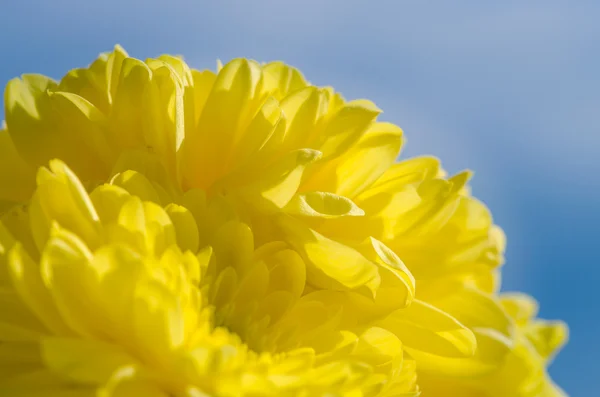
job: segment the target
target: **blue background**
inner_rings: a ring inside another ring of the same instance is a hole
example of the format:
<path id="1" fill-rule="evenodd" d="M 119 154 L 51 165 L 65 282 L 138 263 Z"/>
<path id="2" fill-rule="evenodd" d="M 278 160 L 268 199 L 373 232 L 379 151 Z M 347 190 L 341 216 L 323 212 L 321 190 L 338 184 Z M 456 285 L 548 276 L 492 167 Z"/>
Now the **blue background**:
<path id="1" fill-rule="evenodd" d="M 380 1 L 274 0 L 230 1 L 108 0 L 89 2 L 70 0 L 1 0 L 0 85 L 25 72 L 39 72 L 59 79 L 68 69 L 87 65 L 101 52 L 120 42 L 133 57 L 145 58 L 165 53 L 182 54 L 194 68 L 215 68 L 215 58 L 251 57 L 260 61 L 283 60 L 300 68 L 311 82 L 320 85 L 332 85 L 348 98 L 364 97 L 375 101 L 385 112 L 382 119 L 401 125 L 408 139 L 402 156 L 431 153 L 439 156 L 451 173 L 467 167 L 476 171 L 472 191 L 492 208 L 496 221 L 508 234 L 507 264 L 504 269 L 504 289 L 529 292 L 541 302 L 541 316 L 566 320 L 571 326 L 571 341 L 551 369 L 552 376 L 572 396 L 582 396 L 597 388 L 600 323 L 598 306 L 600 197 L 600 1 L 446 1 L 400 0 Z"/>

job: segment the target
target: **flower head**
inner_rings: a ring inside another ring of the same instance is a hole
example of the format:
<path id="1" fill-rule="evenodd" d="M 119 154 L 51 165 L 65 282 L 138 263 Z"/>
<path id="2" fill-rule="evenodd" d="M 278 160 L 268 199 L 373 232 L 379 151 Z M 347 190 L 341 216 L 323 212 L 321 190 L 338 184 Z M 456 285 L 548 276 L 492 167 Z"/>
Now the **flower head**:
<path id="1" fill-rule="evenodd" d="M 545 373 L 546 359 L 558 345 L 557 329 L 535 320 L 523 322 L 507 299 L 496 294 L 505 238 L 485 207 L 468 193 L 469 171 L 448 177 L 435 158 L 417 158 L 395 163 L 402 144 L 402 129 L 376 119 L 381 111 L 367 100 L 347 101 L 330 88 L 314 87 L 295 69 L 278 62 L 263 65 L 240 58 L 227 63 L 217 72 L 192 70 L 180 58 L 165 56 L 141 62 L 117 47 L 86 68 L 71 71 L 59 82 L 35 74 L 10 81 L 5 91 L 6 125 L 0 132 L 0 280 L 6 310 L 0 311 L 0 346 L 15 353 L 1 359 L 11 371 L 0 373 L 0 390 L 15 395 L 44 395 L 49 392 L 117 397 L 134 395 L 179 396 L 303 395 L 391 396 L 445 395 L 438 385 L 451 384 L 458 396 L 470 390 L 493 397 L 499 383 L 515 395 L 532 397 L 552 389 Z"/>

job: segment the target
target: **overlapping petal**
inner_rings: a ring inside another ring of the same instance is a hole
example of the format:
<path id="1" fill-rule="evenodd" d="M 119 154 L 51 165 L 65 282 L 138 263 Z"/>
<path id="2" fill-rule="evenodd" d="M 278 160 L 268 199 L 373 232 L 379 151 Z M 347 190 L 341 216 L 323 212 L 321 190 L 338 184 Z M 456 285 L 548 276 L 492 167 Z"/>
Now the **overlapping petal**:
<path id="1" fill-rule="evenodd" d="M 401 128 L 377 120 L 381 110 L 367 100 L 347 101 L 330 87 L 314 87 L 295 69 L 280 62 L 262 64 L 246 59 L 233 59 L 213 72 L 192 70 L 181 58 L 166 55 L 144 61 L 133 59 L 119 45 L 86 68 L 72 70 L 58 82 L 41 75 L 25 75 L 8 83 L 4 96 L 6 123 L 0 131 L 0 393 L 18 396 L 238 396 L 245 395 L 436 396 L 563 396 L 548 377 L 545 368 L 568 337 L 565 324 L 535 319 L 537 304 L 524 295 L 498 295 L 500 269 L 506 240 L 485 206 L 469 193 L 470 171 L 447 176 L 436 158 L 422 157 L 396 162 L 404 138 Z"/>

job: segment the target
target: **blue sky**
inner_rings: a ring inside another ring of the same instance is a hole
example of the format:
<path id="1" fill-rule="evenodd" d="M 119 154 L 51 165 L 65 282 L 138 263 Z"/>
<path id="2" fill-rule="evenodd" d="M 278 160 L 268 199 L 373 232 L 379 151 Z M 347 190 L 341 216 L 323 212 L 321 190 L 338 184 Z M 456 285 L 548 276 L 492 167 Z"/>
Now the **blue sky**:
<path id="1" fill-rule="evenodd" d="M 60 78 L 68 69 L 88 64 L 97 54 L 120 42 L 133 56 L 144 58 L 166 53 L 182 54 L 195 68 L 214 68 L 216 57 L 225 60 L 242 56 L 264 61 L 280 59 L 299 67 L 313 83 L 333 86 L 348 98 L 365 97 L 375 101 L 385 112 L 382 118 L 402 126 L 408 140 L 402 156 L 431 153 L 440 157 L 448 170 L 475 169 L 474 193 L 488 204 L 508 236 L 507 264 L 504 269 L 504 289 L 529 292 L 541 302 L 541 316 L 566 320 L 571 325 L 571 341 L 550 370 L 555 380 L 575 397 L 597 388 L 600 320 L 598 305 L 600 266 L 597 253 L 600 218 L 600 58 L 600 2 L 596 1 L 421 1 L 413 0 L 365 1 L 301 0 L 205 1 L 106 0 L 95 2 L 69 0 L 5 1 L 1 9 L 3 33 L 0 37 L 0 85 L 25 72 L 37 72 Z"/>

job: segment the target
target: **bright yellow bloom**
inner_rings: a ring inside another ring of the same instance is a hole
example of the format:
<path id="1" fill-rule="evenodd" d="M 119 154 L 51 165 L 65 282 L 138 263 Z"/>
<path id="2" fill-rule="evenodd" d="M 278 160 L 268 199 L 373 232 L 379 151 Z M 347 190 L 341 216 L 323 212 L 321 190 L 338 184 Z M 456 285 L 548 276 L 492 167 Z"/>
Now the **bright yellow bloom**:
<path id="1" fill-rule="evenodd" d="M 418 158 L 395 163 L 402 144 L 402 129 L 376 120 L 381 110 L 367 100 L 346 101 L 331 89 L 311 86 L 297 70 L 279 62 L 263 65 L 243 59 L 232 60 L 217 72 L 192 70 L 179 58 L 164 56 L 141 63 L 119 48 L 102 55 L 89 68 L 73 70 L 58 83 L 37 74 L 10 81 L 5 92 L 6 125 L 0 132 L 0 293 L 0 350 L 0 391 L 11 395 L 186 396 L 291 395 L 416 396 L 421 388 L 424 396 L 481 395 L 554 396 L 545 372 L 546 358 L 558 345 L 559 330 L 534 320 L 522 322 L 507 299 L 497 295 L 498 271 L 504 249 L 504 237 L 485 207 L 468 193 L 468 171 L 448 178 L 434 158 Z"/>

